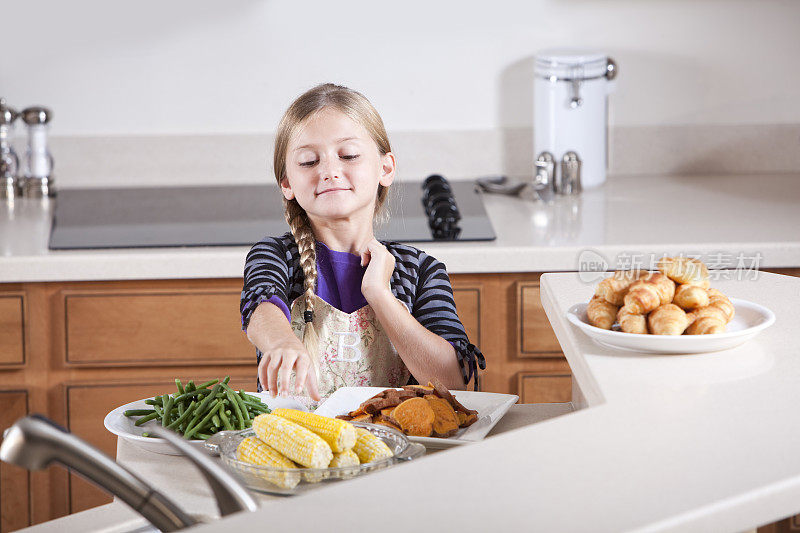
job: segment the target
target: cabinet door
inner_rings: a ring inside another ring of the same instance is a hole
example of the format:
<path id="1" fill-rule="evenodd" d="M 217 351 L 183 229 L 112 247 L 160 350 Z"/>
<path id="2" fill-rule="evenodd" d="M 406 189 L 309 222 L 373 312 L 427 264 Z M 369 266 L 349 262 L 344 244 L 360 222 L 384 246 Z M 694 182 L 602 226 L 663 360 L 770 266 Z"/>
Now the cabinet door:
<path id="1" fill-rule="evenodd" d="M 129 382 L 117 384 L 85 384 L 67 385 L 66 390 L 68 425 L 71 432 L 95 446 L 112 458 L 116 457 L 117 437 L 106 430 L 103 424 L 105 415 L 115 408 L 126 403 L 158 394 L 171 393 L 175 391 L 174 381 L 162 380 L 134 383 Z M 75 474 L 70 474 L 69 484 L 70 502 L 70 514 L 112 502 L 112 497 Z M 231 386 L 237 389 L 252 390 L 254 379 L 252 375 L 231 377 Z M 220 376 L 208 376 L 182 371 L 175 375 L 185 383 L 191 378 L 197 383 Z"/>
<path id="2" fill-rule="evenodd" d="M 561 349 L 541 304 L 539 283 L 523 282 L 518 284 L 519 320 L 519 356 L 524 358 L 553 357 L 553 353 L 560 353 Z"/>
<path id="3" fill-rule="evenodd" d="M 4 533 L 17 530 L 31 525 L 30 514 L 30 476 L 28 470 L 0 461 L 0 532 Z M 0 434 L 18 419 L 27 415 L 28 411 L 27 402 L 27 393 L 23 391 L 0 391 Z"/>
<path id="4" fill-rule="evenodd" d="M 24 295 L 4 293 L 0 295 L 0 368 L 15 365 L 21 365 L 25 363 L 24 348 Z"/>

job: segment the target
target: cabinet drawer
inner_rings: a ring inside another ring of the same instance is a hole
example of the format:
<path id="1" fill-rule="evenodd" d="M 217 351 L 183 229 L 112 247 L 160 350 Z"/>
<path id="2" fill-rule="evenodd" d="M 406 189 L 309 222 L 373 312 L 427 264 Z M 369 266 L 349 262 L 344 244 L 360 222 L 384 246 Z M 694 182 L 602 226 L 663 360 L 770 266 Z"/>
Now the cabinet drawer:
<path id="1" fill-rule="evenodd" d="M 519 321 L 519 351 L 520 357 L 552 357 L 552 352 L 560 352 L 561 348 L 555 336 L 541 304 L 539 283 L 518 283 Z"/>
<path id="2" fill-rule="evenodd" d="M 3 294 L 0 298 L 0 367 L 7 365 L 19 365 L 24 364 L 24 318 L 23 296 L 14 294 Z"/>
<path id="3" fill-rule="evenodd" d="M 571 401 L 572 382 L 570 374 L 548 374 L 520 373 L 518 377 L 518 388 L 520 399 L 520 403 L 540 403 L 567 402 Z"/>
<path id="4" fill-rule="evenodd" d="M 106 292 L 65 292 L 66 361 L 71 364 L 103 366 L 198 364 L 253 363 L 255 356 L 254 349 L 242 331 L 239 310 L 239 292 L 223 290 L 215 291 L 191 291 L 148 293 L 115 290 Z"/>

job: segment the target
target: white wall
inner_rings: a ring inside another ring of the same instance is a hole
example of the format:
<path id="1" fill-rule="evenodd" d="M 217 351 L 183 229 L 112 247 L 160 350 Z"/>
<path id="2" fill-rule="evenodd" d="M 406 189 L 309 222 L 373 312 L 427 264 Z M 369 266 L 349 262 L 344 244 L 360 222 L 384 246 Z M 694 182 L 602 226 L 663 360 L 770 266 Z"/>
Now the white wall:
<path id="1" fill-rule="evenodd" d="M 612 119 L 615 126 L 800 124 L 800 1 L 647 0 L 557 0 L 468 2 L 337 0 L 291 1 L 243 0 L 139 0 L 135 2 L 100 0 L 4 0 L 2 5 L 3 49 L 0 53 L 0 93 L 15 108 L 41 102 L 54 110 L 53 135 L 272 133 L 281 113 L 294 97 L 317 82 L 334 81 L 361 90 L 380 110 L 389 131 L 482 130 L 531 125 L 531 58 L 538 49 L 563 45 L 596 47 L 608 52 L 618 63 L 620 72 Z"/>

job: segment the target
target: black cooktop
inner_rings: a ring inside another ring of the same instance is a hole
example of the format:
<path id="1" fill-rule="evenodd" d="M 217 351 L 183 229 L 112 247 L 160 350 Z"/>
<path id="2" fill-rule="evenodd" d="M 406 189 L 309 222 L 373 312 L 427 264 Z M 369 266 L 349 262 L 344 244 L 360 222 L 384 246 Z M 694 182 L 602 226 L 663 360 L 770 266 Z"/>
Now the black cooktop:
<path id="1" fill-rule="evenodd" d="M 280 192 L 276 184 L 235 186 L 104 189 L 68 189 L 58 191 L 49 249 L 76 249 L 187 246 L 249 246 L 269 235 L 280 235 L 289 230 L 284 218 Z M 389 221 L 375 231 L 379 239 L 407 242 L 495 240 L 495 235 L 474 182 L 446 182 L 453 195 L 444 207 L 439 196 L 441 187 L 426 195 L 422 182 L 397 182 L 391 187 L 388 203 Z M 427 207 L 422 202 L 423 197 L 432 197 Z M 442 216 L 446 230 L 442 232 Z"/>

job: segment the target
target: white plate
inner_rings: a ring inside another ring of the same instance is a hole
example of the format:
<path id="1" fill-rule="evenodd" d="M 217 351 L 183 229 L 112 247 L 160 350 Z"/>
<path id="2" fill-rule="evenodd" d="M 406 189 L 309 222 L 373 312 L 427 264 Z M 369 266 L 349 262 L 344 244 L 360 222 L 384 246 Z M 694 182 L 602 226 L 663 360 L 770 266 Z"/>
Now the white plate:
<path id="1" fill-rule="evenodd" d="M 150 421 L 138 427 L 134 423 L 140 417 L 126 417 L 123 412 L 130 409 L 148 409 L 153 407 L 145 403 L 145 398 L 118 407 L 107 414 L 104 420 L 104 426 L 112 433 L 119 437 L 129 441 L 143 449 L 157 453 L 169 455 L 181 455 L 181 453 L 162 439 L 142 436 L 147 429 L 157 424 L 157 421 Z M 300 402 L 292 398 L 270 398 L 268 393 L 247 392 L 258 397 L 271 409 L 280 408 L 289 408 L 307 410 Z M 204 440 L 189 440 L 188 442 L 202 447 Z"/>
<path id="2" fill-rule="evenodd" d="M 730 298 L 735 308 L 735 316 L 728 325 L 725 333 L 702 335 L 682 335 L 678 336 L 625 333 L 615 329 L 609 330 L 598 328 L 589 324 L 586 312 L 587 303 L 573 305 L 567 312 L 567 318 L 597 343 L 607 347 L 630 350 L 643 353 L 666 354 L 687 354 L 711 352 L 728 349 L 744 343 L 775 322 L 775 314 L 761 305 L 741 299 Z"/>
<path id="3" fill-rule="evenodd" d="M 459 402 L 463 404 L 466 408 L 478 411 L 478 420 L 470 426 L 459 430 L 457 434 L 449 438 L 420 437 L 408 436 L 410 441 L 420 443 L 431 449 L 443 448 L 475 442 L 483 439 L 488 433 L 505 414 L 511 406 L 516 403 L 519 397 L 515 395 L 469 391 L 453 390 L 451 392 Z M 347 413 L 356 409 L 359 405 L 387 387 L 342 387 L 334 392 L 331 396 L 316 409 L 315 413 L 325 416 L 333 417 Z"/>

